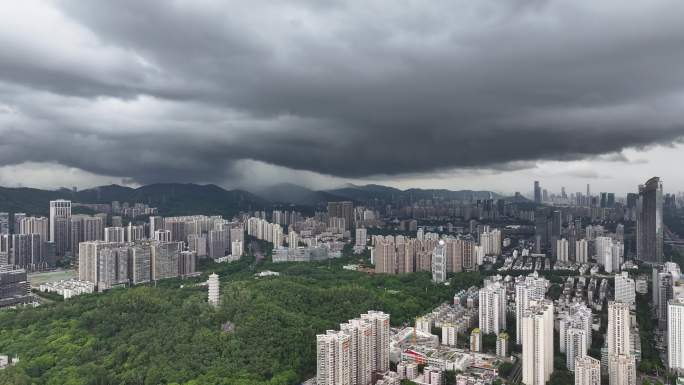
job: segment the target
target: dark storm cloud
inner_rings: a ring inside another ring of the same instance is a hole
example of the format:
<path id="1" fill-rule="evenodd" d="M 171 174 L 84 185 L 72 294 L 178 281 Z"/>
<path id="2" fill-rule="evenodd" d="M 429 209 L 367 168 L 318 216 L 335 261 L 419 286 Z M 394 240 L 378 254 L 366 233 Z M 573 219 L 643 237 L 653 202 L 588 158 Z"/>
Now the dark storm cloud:
<path id="1" fill-rule="evenodd" d="M 0 100 L 14 112 L 0 113 L 0 165 L 32 161 L 56 162 L 100 174 L 130 177 L 140 182 L 167 180 L 215 181 L 234 176 L 235 161 L 246 159 L 344 177 L 405 174 L 460 168 L 517 168 L 539 159 L 572 160 L 619 152 L 623 148 L 669 143 L 684 135 L 684 4 L 676 0 L 646 2 L 544 1 L 326 2 L 318 1 L 182 2 L 122 0 L 94 1 L 57 1 L 58 13 L 48 15 L 66 24 L 48 45 L 37 36 L 0 29 Z"/>

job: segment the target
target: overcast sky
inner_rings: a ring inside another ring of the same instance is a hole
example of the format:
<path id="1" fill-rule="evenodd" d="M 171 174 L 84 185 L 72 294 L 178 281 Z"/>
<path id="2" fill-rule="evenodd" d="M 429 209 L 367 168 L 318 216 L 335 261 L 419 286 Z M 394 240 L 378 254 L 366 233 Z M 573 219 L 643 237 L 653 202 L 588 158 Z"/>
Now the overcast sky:
<path id="1" fill-rule="evenodd" d="M 254 187 L 289 181 L 319 188 L 343 184 L 372 182 L 404 187 L 472 188 L 528 194 L 535 178 L 551 190 L 585 191 L 588 182 L 594 191 L 630 192 L 652 175 L 662 176 L 667 192 L 684 190 L 680 167 L 684 161 L 684 9 L 682 0 L 619 1 L 615 0 L 439 0 L 429 1 L 366 0 L 358 1 L 298 0 L 283 1 L 141 0 L 20 0 L 0 3 L 0 185 L 56 188 L 60 186 L 88 187 L 105 183 L 143 184 L 164 181 L 214 183 L 227 187 Z"/>

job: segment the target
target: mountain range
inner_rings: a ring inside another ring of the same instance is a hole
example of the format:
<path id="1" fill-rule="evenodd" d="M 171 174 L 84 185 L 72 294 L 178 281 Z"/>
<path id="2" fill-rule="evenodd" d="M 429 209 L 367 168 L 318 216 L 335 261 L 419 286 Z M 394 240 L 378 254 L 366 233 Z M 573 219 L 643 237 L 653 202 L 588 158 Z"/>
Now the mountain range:
<path id="1" fill-rule="evenodd" d="M 81 203 L 110 203 L 114 201 L 134 203 L 139 202 L 158 208 L 162 215 L 177 215 L 200 213 L 231 216 L 240 211 L 263 209 L 276 206 L 289 205 L 312 207 L 324 207 L 328 201 L 350 200 L 360 203 L 372 202 L 379 203 L 387 203 L 399 201 L 409 202 L 422 199 L 473 200 L 490 198 L 500 198 L 498 194 L 488 191 L 429 189 L 411 189 L 405 190 L 379 185 L 347 185 L 339 188 L 327 190 L 314 190 L 290 183 L 280 184 L 250 192 L 238 189 L 228 190 L 212 184 L 207 185 L 172 183 L 159 183 L 134 188 L 117 185 L 108 185 L 77 191 L 65 189 L 51 190 L 0 187 L 0 212 L 23 212 L 34 215 L 47 215 L 50 200 L 59 199 L 67 199 Z"/>

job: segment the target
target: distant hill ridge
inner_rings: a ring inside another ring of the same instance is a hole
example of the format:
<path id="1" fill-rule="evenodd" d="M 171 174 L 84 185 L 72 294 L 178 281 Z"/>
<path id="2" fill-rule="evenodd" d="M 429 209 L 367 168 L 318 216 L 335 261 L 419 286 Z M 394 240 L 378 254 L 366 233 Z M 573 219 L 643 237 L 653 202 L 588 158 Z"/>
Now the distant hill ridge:
<path id="1" fill-rule="evenodd" d="M 159 208 L 161 215 L 180 215 L 198 213 L 232 216 L 240 211 L 264 209 L 280 204 L 290 204 L 313 207 L 325 205 L 327 201 L 351 200 L 358 203 L 376 200 L 388 202 L 400 199 L 410 200 L 433 199 L 437 197 L 446 200 L 474 200 L 501 197 L 497 194 L 489 191 L 430 189 L 414 189 L 402 190 L 391 187 L 371 184 L 362 186 L 349 185 L 339 188 L 327 190 L 315 190 L 289 183 L 278 184 L 252 192 L 240 189 L 228 190 L 213 184 L 202 185 L 191 183 L 157 183 L 134 188 L 113 184 L 77 191 L 65 189 L 51 190 L 44 190 L 32 188 L 16 188 L 0 187 L 0 212 L 24 212 L 37 215 L 47 215 L 49 208 L 49 201 L 56 199 L 69 199 L 75 202 L 83 203 L 140 202 Z"/>
<path id="2" fill-rule="evenodd" d="M 230 216 L 242 210 L 254 210 L 269 206 L 270 202 L 245 190 L 227 190 L 212 184 L 207 185 L 171 183 L 160 183 L 147 185 L 136 188 L 114 185 L 101 186 L 74 192 L 70 190 L 62 189 L 53 191 L 27 188 L 14 188 L 0 187 L 0 211 L 17 212 L 46 215 L 49 210 L 49 201 L 56 199 L 69 199 L 75 202 L 86 203 L 111 203 L 112 201 L 145 203 L 158 208 L 163 215 L 179 215 L 195 213 L 201 213 Z"/>

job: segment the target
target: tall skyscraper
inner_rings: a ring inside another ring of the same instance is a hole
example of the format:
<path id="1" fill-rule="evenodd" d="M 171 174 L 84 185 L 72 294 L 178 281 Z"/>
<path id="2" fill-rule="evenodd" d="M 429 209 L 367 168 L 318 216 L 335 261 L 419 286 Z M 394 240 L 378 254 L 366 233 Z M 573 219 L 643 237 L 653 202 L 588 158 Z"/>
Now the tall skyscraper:
<path id="1" fill-rule="evenodd" d="M 533 189 L 534 195 L 534 202 L 539 204 L 540 203 L 542 202 L 542 193 L 539 181 L 534 181 L 534 191 Z"/>
<path id="2" fill-rule="evenodd" d="M 553 302 L 547 300 L 543 300 L 534 304 L 524 312 L 522 320 L 522 344 L 523 348 L 522 369 L 522 382 L 527 385 L 545 385 L 550 378 L 553 371 L 554 344 L 553 340 L 554 336 Z"/>
<path id="3" fill-rule="evenodd" d="M 554 210 L 552 213 L 552 231 L 551 235 L 557 239 L 560 239 L 562 231 L 562 214 L 560 210 Z"/>
<path id="4" fill-rule="evenodd" d="M 575 359 L 575 385 L 600 385 L 601 381 L 601 366 L 600 361 L 589 356 L 586 356 Z"/>
<path id="5" fill-rule="evenodd" d="M 70 243 L 70 237 L 71 201 L 59 199 L 61 200 L 50 201 L 50 207 L 49 211 L 50 217 L 50 242 L 54 242 L 57 255 L 60 256 L 64 256 L 66 252 L 72 250 Z"/>
<path id="6" fill-rule="evenodd" d="M 641 260 L 651 262 L 663 262 L 663 188 L 662 181 L 657 177 L 653 177 L 644 184 L 639 186 L 639 198 L 637 202 L 637 257 Z"/>

